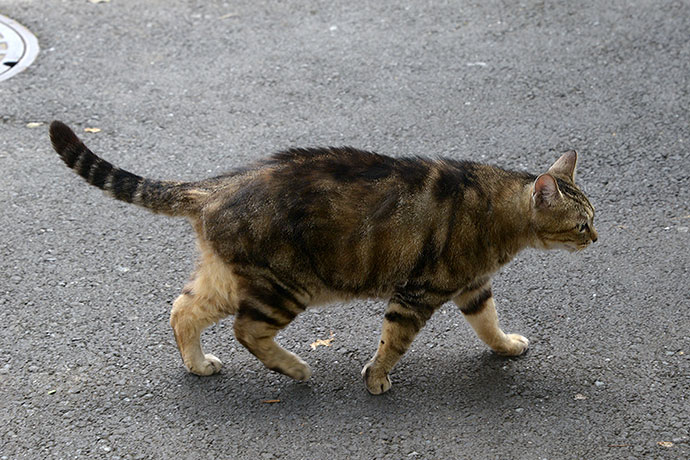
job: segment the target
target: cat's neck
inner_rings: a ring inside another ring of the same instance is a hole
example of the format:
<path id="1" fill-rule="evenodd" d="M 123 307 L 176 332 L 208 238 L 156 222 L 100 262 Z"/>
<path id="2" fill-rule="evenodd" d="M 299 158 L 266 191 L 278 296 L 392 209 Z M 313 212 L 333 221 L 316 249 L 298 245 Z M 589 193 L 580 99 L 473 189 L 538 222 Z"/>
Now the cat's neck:
<path id="1" fill-rule="evenodd" d="M 501 184 L 496 190 L 496 196 L 492 197 L 494 210 L 489 226 L 491 232 L 489 236 L 497 249 L 499 262 L 502 265 L 510 260 L 522 249 L 533 246 L 533 232 L 531 226 L 531 199 L 533 186 L 531 179 L 519 176 L 510 178 Z"/>

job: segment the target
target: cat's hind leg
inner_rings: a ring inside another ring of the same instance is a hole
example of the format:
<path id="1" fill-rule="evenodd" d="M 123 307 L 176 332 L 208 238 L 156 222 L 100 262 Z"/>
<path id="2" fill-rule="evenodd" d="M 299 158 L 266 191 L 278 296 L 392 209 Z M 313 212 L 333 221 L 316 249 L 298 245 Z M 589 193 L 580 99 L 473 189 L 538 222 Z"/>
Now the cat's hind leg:
<path id="1" fill-rule="evenodd" d="M 263 279 L 244 279 L 234 323 L 235 335 L 239 342 L 261 361 L 267 368 L 301 381 L 308 380 L 311 375 L 311 370 L 308 364 L 293 353 L 286 350 L 277 344 L 274 339 L 277 333 L 291 322 L 296 316 L 306 308 L 296 296 L 273 280 Z"/>
<path id="2" fill-rule="evenodd" d="M 170 319 L 170 323 L 173 329 L 176 341 L 184 363 L 189 372 L 203 376 L 211 375 L 220 371 L 222 364 L 218 358 L 211 354 L 205 354 L 202 349 L 200 341 L 201 332 L 207 327 L 223 318 L 227 314 L 203 297 L 195 294 L 192 289 L 188 288 L 174 301 Z"/>
<path id="3" fill-rule="evenodd" d="M 174 302 L 170 318 L 170 323 L 174 332 L 176 341 L 186 367 L 192 373 L 204 376 L 216 373 L 221 369 L 222 363 L 218 358 L 211 354 L 205 354 L 202 349 L 200 341 L 200 335 L 205 328 L 236 311 L 236 280 L 231 268 L 212 252 L 202 245 L 202 257 L 193 279 L 185 288 L 182 293 Z"/>
<path id="4" fill-rule="evenodd" d="M 490 283 L 486 282 L 478 286 L 471 287 L 457 296 L 453 300 L 462 312 L 465 318 L 472 327 L 479 338 L 498 354 L 506 356 L 515 356 L 523 354 L 528 349 L 529 341 L 524 337 L 517 334 L 505 334 L 499 327 L 498 318 L 492 293 Z"/>

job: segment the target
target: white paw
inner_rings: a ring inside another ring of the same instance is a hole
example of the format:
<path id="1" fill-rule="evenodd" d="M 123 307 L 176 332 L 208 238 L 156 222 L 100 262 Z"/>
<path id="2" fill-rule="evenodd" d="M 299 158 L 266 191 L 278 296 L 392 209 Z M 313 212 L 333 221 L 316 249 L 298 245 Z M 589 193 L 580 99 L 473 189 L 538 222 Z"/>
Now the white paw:
<path id="1" fill-rule="evenodd" d="M 502 344 L 500 348 L 495 350 L 496 353 L 503 356 L 518 356 L 524 353 L 528 348 L 529 344 L 529 340 L 521 335 L 515 334 L 508 334 L 506 337 L 506 341 Z"/>
<path id="2" fill-rule="evenodd" d="M 392 384 L 388 374 L 384 373 L 376 372 L 375 368 L 372 367 L 373 362 L 371 361 L 365 365 L 361 372 L 363 378 L 367 389 L 371 394 L 376 395 L 381 394 L 387 391 L 391 388 Z"/>
<path id="3" fill-rule="evenodd" d="M 297 356 L 291 353 L 290 352 L 289 358 L 275 366 L 269 367 L 270 369 L 288 376 L 299 381 L 307 381 L 311 376 L 312 372 L 310 367 L 307 363 Z"/>
<path id="4" fill-rule="evenodd" d="M 188 367 L 189 372 L 201 376 L 208 376 L 219 372 L 222 367 L 222 362 L 218 358 L 211 354 L 205 354 L 204 358 L 205 359 Z"/>
<path id="5" fill-rule="evenodd" d="M 285 374 L 296 380 L 301 381 L 306 381 L 311 377 L 312 373 L 310 366 L 306 363 L 302 361 L 301 363 L 295 364 L 286 370 Z"/>

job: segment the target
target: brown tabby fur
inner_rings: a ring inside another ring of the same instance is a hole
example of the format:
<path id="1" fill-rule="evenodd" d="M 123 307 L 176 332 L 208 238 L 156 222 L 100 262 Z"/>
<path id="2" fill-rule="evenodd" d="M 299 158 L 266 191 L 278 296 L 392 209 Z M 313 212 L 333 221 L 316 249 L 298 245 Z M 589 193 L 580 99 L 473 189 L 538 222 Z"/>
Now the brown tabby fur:
<path id="1" fill-rule="evenodd" d="M 308 306 L 367 296 L 389 300 L 377 352 L 362 372 L 368 391 L 378 395 L 391 387 L 388 374 L 407 349 L 419 330 L 442 304 L 453 299 L 482 340 L 500 355 L 519 355 L 527 349 L 528 340 L 516 334 L 505 335 L 499 328 L 489 278 L 524 247 L 582 249 L 598 238 L 593 226 L 594 208 L 574 183 L 576 152 L 567 152 L 544 174 L 537 176 L 471 162 L 445 159 L 405 158 L 396 159 L 350 148 L 292 149 L 224 175 L 196 182 L 172 182 L 147 179 L 122 170 L 91 153 L 66 125 L 53 121 L 50 130 L 53 145 L 66 164 L 93 185 L 126 202 L 137 204 L 155 212 L 188 217 L 196 231 L 201 258 L 193 278 L 174 303 L 170 320 L 185 366 L 193 373 L 206 376 L 220 371 L 221 363 L 215 356 L 201 352 L 200 335 L 204 328 L 228 315 L 235 315 L 234 329 L 237 339 L 267 367 L 301 381 L 310 378 L 311 370 L 303 360 L 274 343 L 274 336 Z"/>

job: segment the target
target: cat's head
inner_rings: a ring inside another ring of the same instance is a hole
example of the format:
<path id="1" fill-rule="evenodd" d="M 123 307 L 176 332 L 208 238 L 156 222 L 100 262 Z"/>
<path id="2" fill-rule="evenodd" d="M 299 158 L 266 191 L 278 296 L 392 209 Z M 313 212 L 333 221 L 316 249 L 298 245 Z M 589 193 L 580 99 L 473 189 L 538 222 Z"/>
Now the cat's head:
<path id="1" fill-rule="evenodd" d="M 531 224 L 534 241 L 534 246 L 544 249 L 565 249 L 572 252 L 583 249 L 591 243 L 597 241 L 598 236 L 593 224 L 594 214 L 594 208 L 584 194 L 575 184 L 575 172 L 577 160 L 577 152 L 571 150 L 562 155 L 551 167 L 547 172 L 539 176 L 533 184 L 531 202 Z"/>

